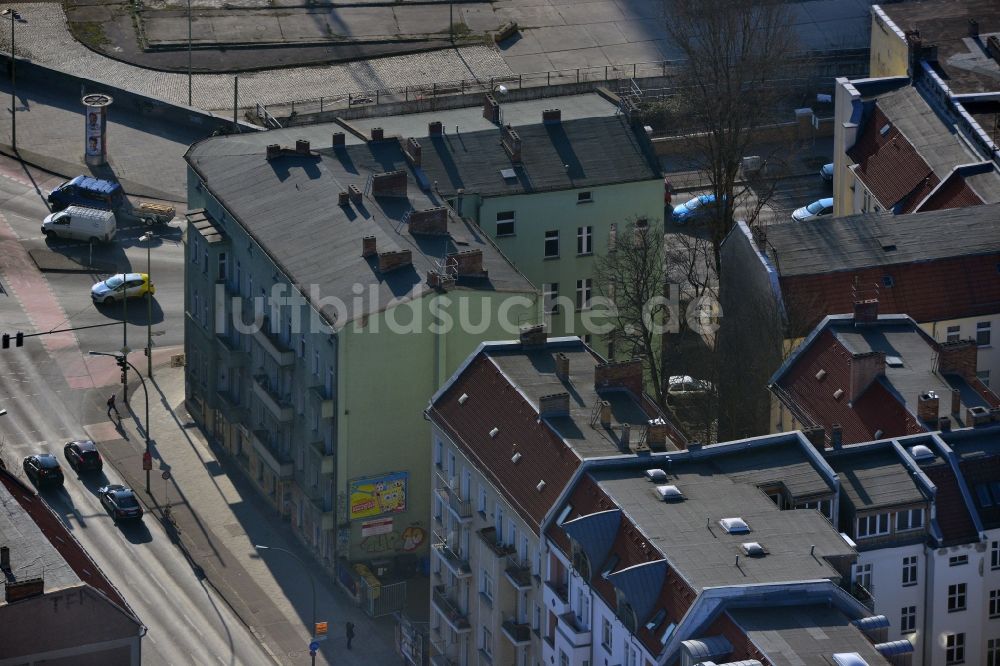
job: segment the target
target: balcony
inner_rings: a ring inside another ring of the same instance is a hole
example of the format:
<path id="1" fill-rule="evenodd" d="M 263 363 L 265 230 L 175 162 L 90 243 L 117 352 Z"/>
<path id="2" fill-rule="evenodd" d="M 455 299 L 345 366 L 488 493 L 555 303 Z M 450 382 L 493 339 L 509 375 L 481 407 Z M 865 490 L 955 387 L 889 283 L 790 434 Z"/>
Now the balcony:
<path id="1" fill-rule="evenodd" d="M 559 615 L 559 620 L 556 626 L 558 631 L 562 636 L 573 648 L 586 647 L 591 645 L 591 631 L 580 624 L 575 614 L 570 612 Z"/>
<path id="2" fill-rule="evenodd" d="M 253 432 L 251 440 L 253 448 L 262 462 L 279 478 L 291 478 L 293 474 L 293 463 L 290 457 L 286 454 L 282 453 L 276 447 L 272 448 L 267 431 L 259 430 Z"/>
<path id="3" fill-rule="evenodd" d="M 275 419 L 281 422 L 290 422 L 294 417 L 294 410 L 292 406 L 284 401 L 283 397 L 274 392 L 266 375 L 255 375 L 253 383 L 253 392 Z"/>
<path id="4" fill-rule="evenodd" d="M 530 645 L 531 641 L 531 630 L 529 624 L 525 623 L 517 623 L 513 618 L 509 618 L 502 623 L 502 632 L 507 639 L 516 647 Z"/>
<path id="5" fill-rule="evenodd" d="M 505 558 L 509 555 L 513 554 L 515 550 L 513 546 L 503 544 L 498 538 L 495 527 L 488 527 L 476 531 L 482 541 L 487 545 L 497 558 Z"/>
<path id="6" fill-rule="evenodd" d="M 247 410 L 245 406 L 240 405 L 231 391 L 218 391 L 216 394 L 218 408 L 225 413 L 230 422 L 246 422 Z"/>
<path id="7" fill-rule="evenodd" d="M 334 402 L 332 398 L 327 398 L 324 386 L 314 386 L 309 389 L 310 398 L 315 401 L 319 409 L 319 414 L 321 419 L 332 419 L 334 415 Z"/>
<path id="8" fill-rule="evenodd" d="M 215 337 L 217 345 L 217 350 L 221 364 L 231 367 L 245 367 L 248 361 L 249 353 L 244 351 L 238 343 L 229 336 L 219 333 L 217 333 Z"/>
<path id="9" fill-rule="evenodd" d="M 471 569 L 467 557 L 455 551 L 447 545 L 447 540 L 434 532 L 435 542 L 432 547 L 440 558 L 445 567 L 451 571 L 452 575 L 458 578 L 465 578 L 471 576 Z"/>
<path id="10" fill-rule="evenodd" d="M 293 365 L 295 360 L 294 351 L 283 343 L 278 337 L 270 334 L 270 323 L 266 317 L 259 326 L 255 327 L 253 335 L 255 340 L 278 365 L 284 367 Z"/>
<path id="11" fill-rule="evenodd" d="M 452 630 L 458 633 L 467 633 L 471 631 L 471 627 L 466 612 L 461 610 L 457 603 L 449 596 L 454 592 L 454 588 L 447 588 L 441 584 L 433 587 L 432 600 L 432 604 L 434 608 L 442 617 Z"/>
<path id="12" fill-rule="evenodd" d="M 508 556 L 505 571 L 505 577 L 515 589 L 520 591 L 530 589 L 532 582 L 531 569 L 530 564 L 526 561 L 521 561 L 514 556 Z"/>
<path id="13" fill-rule="evenodd" d="M 853 597 L 859 601 L 872 612 L 874 612 L 875 598 L 874 600 L 873 590 L 865 587 L 858 583 L 854 583 L 851 587 L 850 591 Z"/>
<path id="14" fill-rule="evenodd" d="M 315 431 L 312 431 L 310 445 L 318 455 L 320 460 L 320 468 L 319 473 L 322 475 L 330 475 L 334 473 L 335 458 L 332 452 L 328 452 L 326 444 L 321 435 Z"/>
<path id="15" fill-rule="evenodd" d="M 565 582 L 555 581 L 545 581 L 543 588 L 543 600 L 544 606 L 559 615 L 569 611 L 568 589 Z"/>
<path id="16" fill-rule="evenodd" d="M 458 482 L 456 479 L 449 482 L 440 472 L 436 473 L 437 483 L 436 491 L 439 496 L 458 521 L 465 523 L 472 521 L 472 507 L 471 502 L 467 499 L 462 497 L 457 488 Z"/>

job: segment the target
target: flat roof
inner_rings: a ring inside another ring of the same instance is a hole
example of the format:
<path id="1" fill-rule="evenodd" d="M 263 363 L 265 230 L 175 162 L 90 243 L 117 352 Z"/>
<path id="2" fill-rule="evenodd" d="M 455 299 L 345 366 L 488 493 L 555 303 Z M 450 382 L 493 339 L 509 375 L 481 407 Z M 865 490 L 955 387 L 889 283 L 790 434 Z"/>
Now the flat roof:
<path id="1" fill-rule="evenodd" d="M 701 458 L 672 464 L 663 483 L 676 485 L 685 498 L 681 501 L 665 502 L 655 497 L 653 484 L 646 480 L 642 469 L 612 470 L 594 470 L 591 474 L 600 487 L 698 594 L 705 587 L 825 579 L 840 581 L 840 575 L 826 557 L 852 557 L 855 552 L 840 536 L 827 519 L 814 509 L 780 510 L 750 479 L 723 472 L 710 460 Z M 743 534 L 728 534 L 718 522 L 726 517 L 740 517 L 749 525 L 751 532 Z M 768 553 L 762 557 L 748 557 L 740 547 L 744 542 L 759 542 Z M 741 453 L 732 455 L 733 466 L 738 465 Z"/>
<path id="2" fill-rule="evenodd" d="M 842 492 L 856 509 L 865 509 L 895 506 L 923 502 L 927 499 L 917 485 L 895 449 L 886 441 L 881 446 L 865 445 L 845 447 L 839 450 L 825 451 L 826 460 L 838 475 Z"/>
<path id="3" fill-rule="evenodd" d="M 823 664 L 832 663 L 832 654 L 857 652 L 869 666 L 888 665 L 887 661 L 874 647 L 871 641 L 838 609 L 824 605 L 812 604 L 796 606 L 761 606 L 750 608 L 733 608 L 728 610 L 729 615 L 773 666 L 801 666 L 805 664 Z"/>
<path id="4" fill-rule="evenodd" d="M 308 156 L 289 150 L 271 160 L 265 159 L 266 147 L 277 139 L 270 131 L 209 138 L 191 146 L 186 155 L 187 161 L 217 199 L 294 283 L 302 285 L 307 299 L 310 285 L 318 285 L 320 298 L 336 296 L 350 304 L 355 284 L 375 288 L 379 299 L 363 298 L 367 312 L 349 313 L 348 320 L 386 308 L 390 301 L 427 292 L 426 273 L 438 269 L 448 252 L 481 249 L 487 278 L 458 278 L 457 287 L 481 290 L 535 292 L 533 285 L 511 265 L 481 229 L 448 213 L 448 236 L 415 236 L 406 222 L 409 212 L 443 206 L 442 201 L 407 163 L 398 142 L 393 140 L 344 147 L 312 149 Z M 412 266 L 380 274 L 376 260 L 362 257 L 362 237 L 374 235 L 378 252 L 409 250 L 412 254 Z M 406 197 L 371 197 L 369 181 L 371 175 L 399 170 L 406 173 Z M 338 194 L 353 185 L 364 194 L 361 204 L 339 205 Z M 337 327 L 346 322 L 330 321 Z"/>
<path id="5" fill-rule="evenodd" d="M 802 223 L 794 222 L 769 225 L 766 229 L 768 250 L 782 277 L 850 271 L 865 268 L 931 261 L 955 257 L 1000 253 L 1000 224 L 995 223 L 1000 215 L 1000 203 L 979 206 L 926 212 L 897 216 L 882 214 L 864 214 L 816 220 Z"/>

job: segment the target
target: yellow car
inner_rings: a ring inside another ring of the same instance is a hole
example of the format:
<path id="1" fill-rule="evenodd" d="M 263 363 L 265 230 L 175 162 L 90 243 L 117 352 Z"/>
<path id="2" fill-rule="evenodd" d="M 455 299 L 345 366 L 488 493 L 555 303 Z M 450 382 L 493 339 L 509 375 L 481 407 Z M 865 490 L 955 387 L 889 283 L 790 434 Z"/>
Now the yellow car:
<path id="1" fill-rule="evenodd" d="M 126 298 L 143 298 L 147 293 L 151 295 L 155 294 L 156 289 L 154 284 L 150 281 L 148 274 L 142 273 L 116 274 L 102 282 L 95 284 L 92 288 L 91 293 L 93 301 L 98 304 L 107 304 L 122 301 Z"/>

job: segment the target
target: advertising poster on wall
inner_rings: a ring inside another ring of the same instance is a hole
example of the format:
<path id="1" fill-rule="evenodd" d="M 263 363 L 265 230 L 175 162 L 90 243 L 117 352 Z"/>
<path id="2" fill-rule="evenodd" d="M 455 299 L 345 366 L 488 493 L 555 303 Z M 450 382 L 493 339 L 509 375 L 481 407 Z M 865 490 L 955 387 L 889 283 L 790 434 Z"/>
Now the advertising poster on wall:
<path id="1" fill-rule="evenodd" d="M 112 97 L 101 94 L 91 94 L 83 97 L 82 101 L 85 108 L 84 118 L 85 122 L 85 161 L 89 164 L 99 165 L 105 163 L 107 154 L 106 145 L 107 115 L 109 106 L 112 102 Z"/>
<path id="2" fill-rule="evenodd" d="M 349 520 L 374 518 L 382 515 L 399 513 L 406 510 L 407 472 L 392 472 L 380 476 L 357 479 L 349 481 Z"/>

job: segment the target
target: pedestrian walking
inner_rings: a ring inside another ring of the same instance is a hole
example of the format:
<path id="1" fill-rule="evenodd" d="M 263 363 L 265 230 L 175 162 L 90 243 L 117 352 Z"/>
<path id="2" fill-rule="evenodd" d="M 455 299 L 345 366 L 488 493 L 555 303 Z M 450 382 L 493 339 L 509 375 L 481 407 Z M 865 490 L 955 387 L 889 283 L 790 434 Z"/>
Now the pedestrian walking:
<path id="1" fill-rule="evenodd" d="M 113 393 L 107 400 L 107 413 L 109 420 L 111 417 L 111 413 L 113 410 L 120 422 L 121 418 L 116 405 L 116 394 Z"/>
<path id="2" fill-rule="evenodd" d="M 352 641 L 355 636 L 354 625 L 352 622 L 347 622 L 345 626 L 346 637 L 347 641 L 347 649 L 350 650 Z"/>

